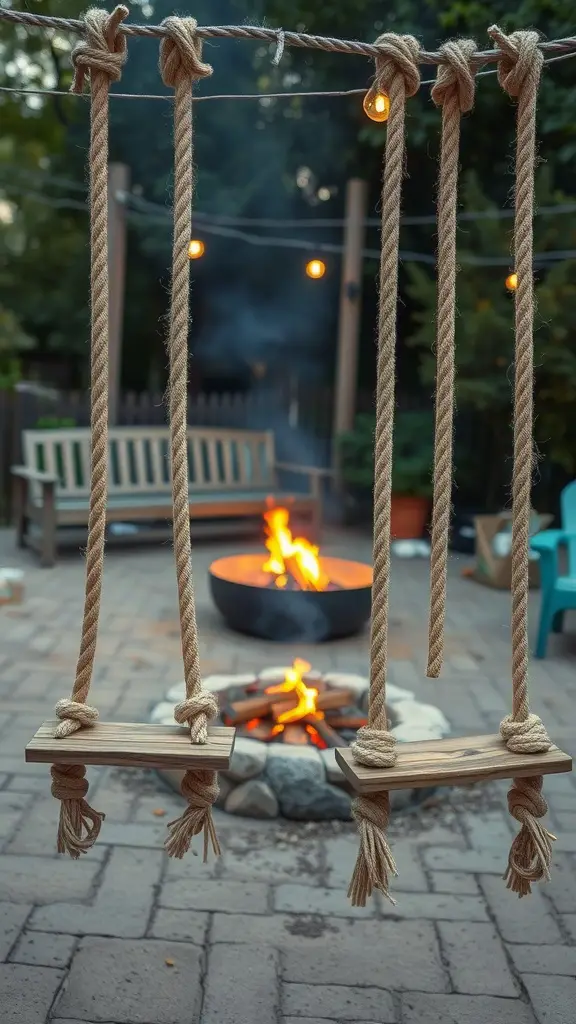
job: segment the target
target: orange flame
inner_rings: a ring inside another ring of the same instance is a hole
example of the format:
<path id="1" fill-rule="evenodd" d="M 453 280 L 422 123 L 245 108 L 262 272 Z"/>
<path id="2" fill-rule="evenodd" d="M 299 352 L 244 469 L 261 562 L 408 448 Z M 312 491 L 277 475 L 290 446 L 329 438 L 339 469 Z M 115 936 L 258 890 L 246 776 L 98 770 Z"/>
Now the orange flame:
<path id="1" fill-rule="evenodd" d="M 284 682 L 267 688 L 265 693 L 290 693 L 295 692 L 298 698 L 298 702 L 296 706 L 281 713 L 277 720 L 279 724 L 294 722 L 306 716 L 313 715 L 319 718 L 324 718 L 323 712 L 317 710 L 316 703 L 318 692 L 317 688 L 307 686 L 301 677 L 310 670 L 311 665 L 302 659 L 296 658 L 291 668 L 287 669 Z"/>
<path id="2" fill-rule="evenodd" d="M 274 575 L 277 588 L 285 588 L 290 574 L 302 589 L 325 590 L 329 581 L 322 571 L 319 559 L 319 548 L 311 544 L 304 538 L 293 538 L 289 523 L 289 512 L 285 507 L 275 507 L 264 513 L 266 535 L 265 544 L 269 552 L 269 557 L 263 565 L 263 571 Z"/>

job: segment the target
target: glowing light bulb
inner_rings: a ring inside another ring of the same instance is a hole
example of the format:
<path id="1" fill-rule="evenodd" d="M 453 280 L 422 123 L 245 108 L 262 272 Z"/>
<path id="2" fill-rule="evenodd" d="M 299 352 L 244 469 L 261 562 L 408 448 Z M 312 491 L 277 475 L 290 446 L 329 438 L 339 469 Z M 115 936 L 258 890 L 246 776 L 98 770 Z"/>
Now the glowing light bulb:
<path id="1" fill-rule="evenodd" d="M 198 239 L 193 239 L 189 242 L 188 251 L 188 255 L 190 259 L 196 259 L 201 258 L 205 251 L 205 246 L 204 242 Z"/>
<path id="2" fill-rule="evenodd" d="M 305 269 L 306 269 L 306 275 L 313 279 L 319 279 L 323 277 L 326 271 L 326 265 L 321 259 L 313 259 L 308 262 Z"/>
<path id="3" fill-rule="evenodd" d="M 388 95 L 384 93 L 375 92 L 371 89 L 366 94 L 363 101 L 363 107 L 364 111 L 369 118 L 376 122 L 385 122 L 388 118 L 390 110 L 390 101 Z"/>
<path id="4" fill-rule="evenodd" d="M 518 286 L 518 277 L 516 273 L 511 273 L 506 279 L 505 284 L 506 288 L 510 291 L 516 290 Z"/>

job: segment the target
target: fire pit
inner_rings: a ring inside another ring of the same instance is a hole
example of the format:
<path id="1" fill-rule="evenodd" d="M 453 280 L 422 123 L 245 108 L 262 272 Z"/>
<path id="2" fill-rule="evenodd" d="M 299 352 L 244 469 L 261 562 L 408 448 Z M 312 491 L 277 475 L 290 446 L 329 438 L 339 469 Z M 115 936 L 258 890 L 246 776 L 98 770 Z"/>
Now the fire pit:
<path id="1" fill-rule="evenodd" d="M 321 556 L 318 548 L 303 538 L 293 538 L 290 528 L 288 509 L 274 507 L 264 514 L 266 536 L 265 543 L 270 556 L 246 554 L 221 558 L 212 563 L 209 570 L 211 593 L 216 606 L 230 627 L 237 631 L 265 639 L 284 642 L 299 641 L 316 642 L 351 635 L 361 630 L 370 616 L 372 570 L 369 565 L 344 559 Z"/>
<path id="2" fill-rule="evenodd" d="M 230 768 L 220 775 L 219 807 L 232 814 L 258 818 L 283 817 L 296 820 L 350 819 L 352 792 L 334 757 L 334 747 L 350 744 L 366 720 L 368 680 L 365 676 L 349 673 L 314 671 L 304 659 L 296 658 L 291 666 L 267 668 L 257 674 L 207 676 L 203 685 L 217 695 L 220 709 L 219 722 L 235 724 L 237 736 Z M 393 733 L 399 741 L 439 738 L 449 731 L 449 724 L 437 708 L 417 702 L 411 692 L 390 684 L 387 688 L 387 711 Z M 153 708 L 150 720 L 159 723 L 173 723 L 174 704 L 185 696 L 182 683 L 170 689 L 164 701 Z M 394 810 L 418 805 L 431 792 L 425 790 L 401 790 L 391 795 Z M 183 773 L 164 771 L 161 776 L 178 791 Z"/>

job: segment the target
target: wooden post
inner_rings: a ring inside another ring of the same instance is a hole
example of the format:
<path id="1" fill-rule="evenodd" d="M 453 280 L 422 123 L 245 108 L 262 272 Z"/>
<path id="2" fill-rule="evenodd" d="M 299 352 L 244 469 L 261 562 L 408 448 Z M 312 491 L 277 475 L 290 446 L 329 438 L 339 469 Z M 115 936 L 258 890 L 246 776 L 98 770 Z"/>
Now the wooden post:
<path id="1" fill-rule="evenodd" d="M 336 439 L 339 434 L 352 429 L 355 415 L 362 284 L 363 252 L 367 203 L 367 183 L 359 179 L 351 179 L 347 183 L 344 237 L 337 354 L 333 427 L 333 463 L 337 469 L 336 448 Z"/>
<path id="2" fill-rule="evenodd" d="M 108 170 L 108 235 L 109 259 L 109 424 L 113 425 L 117 424 L 120 393 L 122 358 L 122 344 L 125 280 L 126 250 L 126 226 L 125 207 L 119 196 L 128 193 L 130 181 L 129 168 L 124 164 L 110 163 Z"/>

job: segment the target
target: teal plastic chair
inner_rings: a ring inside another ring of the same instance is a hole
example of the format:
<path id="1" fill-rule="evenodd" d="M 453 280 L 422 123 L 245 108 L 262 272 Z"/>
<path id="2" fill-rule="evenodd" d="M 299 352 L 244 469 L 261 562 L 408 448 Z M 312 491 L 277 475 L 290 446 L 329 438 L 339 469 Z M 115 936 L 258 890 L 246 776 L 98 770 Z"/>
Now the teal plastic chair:
<path id="1" fill-rule="evenodd" d="M 564 612 L 570 609 L 576 609 L 576 480 L 563 489 L 560 500 L 561 512 L 561 530 L 545 530 L 531 538 L 531 548 L 539 553 L 542 596 L 540 618 L 535 653 L 536 658 L 544 658 L 546 654 L 549 632 L 561 633 L 563 628 Z M 559 575 L 559 553 L 561 548 L 567 548 L 567 575 Z"/>

